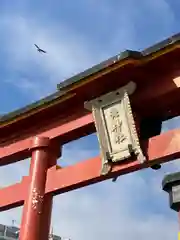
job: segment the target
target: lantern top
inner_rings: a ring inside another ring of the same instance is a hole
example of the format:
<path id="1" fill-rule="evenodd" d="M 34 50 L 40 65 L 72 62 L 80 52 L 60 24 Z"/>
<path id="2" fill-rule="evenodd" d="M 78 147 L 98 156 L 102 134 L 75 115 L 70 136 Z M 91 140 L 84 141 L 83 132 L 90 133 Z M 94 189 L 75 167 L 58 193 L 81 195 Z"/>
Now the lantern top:
<path id="1" fill-rule="evenodd" d="M 177 184 L 179 184 L 180 186 L 180 172 L 176 172 L 176 173 L 169 174 L 165 176 L 162 182 L 162 187 L 164 191 L 169 191 L 172 187 L 173 186 Z"/>

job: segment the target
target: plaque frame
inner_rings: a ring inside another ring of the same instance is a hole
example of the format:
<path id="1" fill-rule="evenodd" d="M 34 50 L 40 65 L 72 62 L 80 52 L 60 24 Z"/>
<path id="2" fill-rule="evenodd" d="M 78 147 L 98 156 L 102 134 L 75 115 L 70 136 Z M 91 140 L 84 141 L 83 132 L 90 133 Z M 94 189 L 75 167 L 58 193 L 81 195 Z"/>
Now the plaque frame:
<path id="1" fill-rule="evenodd" d="M 113 163 L 118 163 L 130 159 L 134 155 L 136 156 L 140 163 L 142 163 L 146 160 L 141 149 L 139 140 L 133 115 L 130 104 L 129 95 L 133 94 L 136 88 L 136 84 L 134 82 L 130 82 L 126 85 L 116 90 L 117 91 L 110 92 L 97 98 L 85 103 L 85 108 L 92 111 L 93 116 L 95 123 L 96 130 L 99 143 L 102 162 L 102 168 L 101 173 L 102 175 L 107 174 L 110 170 Z"/>

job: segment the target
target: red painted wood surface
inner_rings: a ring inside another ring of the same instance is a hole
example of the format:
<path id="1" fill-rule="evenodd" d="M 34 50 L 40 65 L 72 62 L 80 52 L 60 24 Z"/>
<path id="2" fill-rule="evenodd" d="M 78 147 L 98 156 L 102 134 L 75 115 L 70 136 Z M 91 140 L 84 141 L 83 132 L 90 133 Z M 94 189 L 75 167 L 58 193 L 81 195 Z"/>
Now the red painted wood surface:
<path id="1" fill-rule="evenodd" d="M 40 136 L 48 137 L 52 140 L 56 139 L 57 138 L 62 138 L 62 142 L 63 142 L 63 138 L 67 136 L 64 135 L 76 134 L 75 131 L 77 131 L 81 132 L 82 130 L 86 132 L 89 127 L 89 125 L 94 125 L 94 120 L 93 122 L 92 114 L 90 113 L 75 120 L 53 127 L 51 125 L 51 128 L 37 135 Z M 0 165 L 2 165 L 24 159 L 25 158 L 30 157 L 31 152 L 29 150 L 31 143 L 32 137 L 30 137 L 11 143 L 9 143 L 4 146 L 0 147 Z M 72 136 L 72 140 L 74 140 L 73 138 Z"/>
<path id="2" fill-rule="evenodd" d="M 6 210 L 23 205 L 25 199 L 27 195 L 27 191 L 29 180 L 28 182 L 28 177 L 23 177 L 22 181 L 13 185 L 6 187 L 0 189 L 0 211 L 3 210 L 3 211 Z"/>
<path id="3" fill-rule="evenodd" d="M 51 155 L 50 152 L 50 142 L 49 138 L 43 137 L 35 137 L 32 142 L 31 149 L 32 153 L 32 157 L 30 166 L 29 181 L 27 194 L 24 203 L 22 220 L 21 224 L 19 240 L 38 240 L 42 239 L 41 237 L 41 233 L 43 230 L 41 227 L 41 223 L 44 216 L 44 220 L 48 220 L 47 217 L 42 214 L 44 207 L 45 202 L 44 201 L 46 181 L 46 177 L 48 166 L 49 159 Z M 45 239 L 48 240 L 48 233 Z M 49 230 L 49 226 L 48 227 Z"/>
<path id="4" fill-rule="evenodd" d="M 101 166 L 101 162 L 100 157 L 93 158 L 59 170 L 55 172 L 50 172 L 48 175 L 46 187 L 46 192 L 54 192 L 54 194 L 58 194 L 64 192 L 72 190 L 105 180 L 111 178 L 121 175 L 129 173 L 141 169 L 146 168 L 152 165 L 157 162 L 161 163 L 176 159 L 180 157 L 180 129 L 176 130 L 170 131 L 158 136 L 151 138 L 148 142 L 144 142 L 144 146 L 147 150 L 146 151 L 148 157 L 148 161 L 144 164 L 140 164 L 138 161 L 134 161 L 127 163 L 123 163 L 118 165 L 113 168 L 111 173 L 105 176 L 100 175 Z"/>
<path id="5" fill-rule="evenodd" d="M 41 227 L 40 225 L 41 231 L 41 239 L 45 240 L 49 240 L 50 227 L 51 223 L 51 219 L 53 202 L 53 193 L 48 193 L 50 194 L 45 194 L 44 197 L 43 207 L 41 217 Z M 49 156 L 48 167 L 49 171 L 54 171 L 52 170 L 57 168 L 56 167 L 58 156 L 62 155 L 61 154 L 61 149 L 57 143 L 55 142 L 54 141 L 52 146 L 51 144 L 51 148 L 49 152 Z"/>
<path id="6" fill-rule="evenodd" d="M 157 162 L 161 163 L 169 161 L 176 159 L 180 157 L 180 128 L 175 130 L 166 132 L 158 136 L 152 138 L 143 144 L 147 151 L 148 161 L 144 164 L 140 164 L 136 160 L 128 163 L 120 164 L 114 167 L 111 173 L 105 176 L 100 175 L 101 166 L 101 162 L 100 157 L 96 157 L 88 160 L 83 161 L 71 166 L 60 169 L 53 168 L 49 170 L 47 176 L 46 189 L 46 193 L 51 193 L 55 195 L 82 187 L 92 184 L 121 175 L 142 169 L 148 167 Z M 28 185 L 28 177 L 25 177 L 22 182 L 0 190 L 0 211 L 5 210 L 22 204 L 25 198 Z M 14 195 L 14 191 L 20 193 Z"/>

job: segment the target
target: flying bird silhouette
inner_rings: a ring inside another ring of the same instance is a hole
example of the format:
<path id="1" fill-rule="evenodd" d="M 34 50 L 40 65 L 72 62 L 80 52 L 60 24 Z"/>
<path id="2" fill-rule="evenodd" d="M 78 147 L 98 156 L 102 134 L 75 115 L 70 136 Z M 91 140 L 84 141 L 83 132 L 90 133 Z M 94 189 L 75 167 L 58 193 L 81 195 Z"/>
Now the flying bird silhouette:
<path id="1" fill-rule="evenodd" d="M 38 52 L 43 53 L 47 53 L 47 52 L 40 48 L 39 47 L 38 45 L 34 44 L 37 49 Z"/>

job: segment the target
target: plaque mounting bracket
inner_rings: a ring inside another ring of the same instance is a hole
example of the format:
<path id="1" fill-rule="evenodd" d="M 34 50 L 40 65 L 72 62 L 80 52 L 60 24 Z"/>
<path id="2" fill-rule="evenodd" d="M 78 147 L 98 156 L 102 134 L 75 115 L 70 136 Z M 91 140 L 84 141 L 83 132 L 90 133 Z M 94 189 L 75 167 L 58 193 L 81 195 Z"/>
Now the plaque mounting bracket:
<path id="1" fill-rule="evenodd" d="M 140 144 L 130 103 L 129 95 L 133 94 L 136 88 L 136 84 L 133 82 L 129 82 L 128 84 L 115 91 L 111 92 L 92 100 L 84 103 L 85 108 L 92 111 L 93 116 L 97 133 L 98 140 L 100 145 L 100 149 L 102 161 L 102 165 L 101 174 L 104 175 L 108 173 L 111 169 L 113 163 L 118 163 L 129 160 L 134 154 L 141 164 L 145 161 L 145 157 L 141 149 Z"/>

